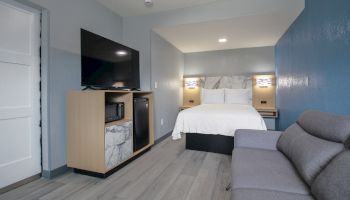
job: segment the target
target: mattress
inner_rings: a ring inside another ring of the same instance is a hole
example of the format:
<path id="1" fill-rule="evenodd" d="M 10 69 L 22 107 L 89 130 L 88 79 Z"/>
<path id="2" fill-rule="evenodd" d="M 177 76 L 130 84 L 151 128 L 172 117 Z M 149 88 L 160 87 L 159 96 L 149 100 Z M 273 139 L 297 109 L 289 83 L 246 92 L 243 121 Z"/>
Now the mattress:
<path id="1" fill-rule="evenodd" d="M 175 140 L 181 139 L 181 133 L 191 133 L 210 134 L 215 135 L 234 136 L 235 131 L 239 129 L 244 129 L 267 130 L 265 123 L 263 119 L 253 106 L 249 105 L 233 104 L 205 104 L 181 111 L 178 116 L 176 122 L 172 135 L 172 138 Z"/>

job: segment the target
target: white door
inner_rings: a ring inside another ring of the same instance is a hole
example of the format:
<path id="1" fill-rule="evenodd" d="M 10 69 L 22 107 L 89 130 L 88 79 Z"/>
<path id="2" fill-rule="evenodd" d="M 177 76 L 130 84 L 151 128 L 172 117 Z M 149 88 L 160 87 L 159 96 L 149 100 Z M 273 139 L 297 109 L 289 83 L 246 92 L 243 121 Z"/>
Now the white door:
<path id="1" fill-rule="evenodd" d="M 40 122 L 40 93 L 39 89 L 40 73 L 39 63 L 40 59 L 39 49 L 40 45 L 40 15 L 36 11 L 9 0 L 3 1 L 0 0 L 0 188 L 7 186 L 40 173 L 41 169 Z"/>

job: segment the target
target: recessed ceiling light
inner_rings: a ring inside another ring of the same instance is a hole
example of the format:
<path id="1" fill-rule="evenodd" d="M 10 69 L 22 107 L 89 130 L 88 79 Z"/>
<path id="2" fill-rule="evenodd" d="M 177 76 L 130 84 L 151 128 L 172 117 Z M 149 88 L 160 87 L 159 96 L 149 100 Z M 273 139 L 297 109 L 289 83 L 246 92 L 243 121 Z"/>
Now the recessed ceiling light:
<path id="1" fill-rule="evenodd" d="M 144 4 L 145 2 L 145 6 L 150 7 L 154 6 L 153 5 L 153 1 L 151 0 L 145 0 Z"/>
<path id="2" fill-rule="evenodd" d="M 116 54 L 119 56 L 124 56 L 128 54 L 126 51 L 120 50 L 121 51 L 117 51 Z"/>
<path id="3" fill-rule="evenodd" d="M 221 38 L 217 41 L 220 43 L 226 43 L 228 41 L 227 38 Z"/>

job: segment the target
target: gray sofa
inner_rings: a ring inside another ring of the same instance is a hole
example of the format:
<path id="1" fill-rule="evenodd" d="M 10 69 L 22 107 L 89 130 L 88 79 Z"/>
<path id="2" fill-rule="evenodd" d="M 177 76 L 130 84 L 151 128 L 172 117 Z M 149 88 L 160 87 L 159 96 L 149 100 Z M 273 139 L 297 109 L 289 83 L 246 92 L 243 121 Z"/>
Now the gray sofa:
<path id="1" fill-rule="evenodd" d="M 349 148 L 350 138 L 350 118 L 314 111 L 307 111 L 301 115 L 297 122 L 283 132 L 262 131 L 250 130 L 238 130 L 235 135 L 235 147 L 232 158 L 232 200 L 346 200 L 350 200 L 350 152 Z"/>

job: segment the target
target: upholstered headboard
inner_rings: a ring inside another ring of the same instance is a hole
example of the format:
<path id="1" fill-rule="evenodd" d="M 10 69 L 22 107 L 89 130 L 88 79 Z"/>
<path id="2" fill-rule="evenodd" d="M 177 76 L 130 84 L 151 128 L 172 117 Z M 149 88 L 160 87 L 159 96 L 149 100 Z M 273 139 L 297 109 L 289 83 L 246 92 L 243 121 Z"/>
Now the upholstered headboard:
<path id="1" fill-rule="evenodd" d="M 276 90 L 276 85 L 272 83 L 272 86 L 268 87 L 260 87 L 255 84 L 253 88 L 253 76 L 247 75 L 243 75 L 239 76 L 196 76 L 199 80 L 199 84 L 197 88 L 193 89 L 189 89 L 184 86 L 183 101 L 184 106 L 195 106 L 200 104 L 201 99 L 200 97 L 202 88 L 209 89 L 221 89 L 225 88 L 232 89 L 252 89 L 252 96 L 253 106 L 257 108 L 276 108 L 275 98 Z M 254 75 L 255 80 L 259 76 L 267 76 L 265 75 Z M 275 75 L 267 75 L 272 77 L 275 81 Z"/>
<path id="2" fill-rule="evenodd" d="M 232 89 L 251 89 L 252 87 L 252 81 L 251 76 L 209 76 L 207 77 L 201 77 L 201 81 L 200 85 L 202 88 L 209 89 L 221 89 L 225 88 Z"/>
<path id="3" fill-rule="evenodd" d="M 192 89 L 184 88 L 184 93 L 183 98 L 184 106 L 195 106 L 200 104 L 201 88 L 210 89 L 221 89 L 225 88 L 232 89 L 252 89 L 252 80 L 251 76 L 197 76 L 198 79 L 199 77 L 199 87 Z"/>

